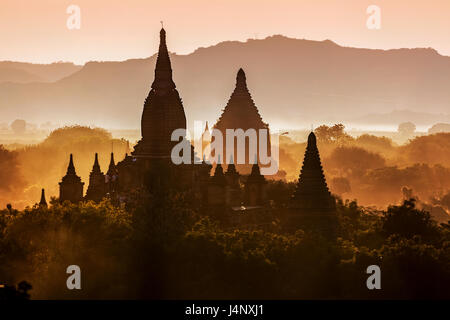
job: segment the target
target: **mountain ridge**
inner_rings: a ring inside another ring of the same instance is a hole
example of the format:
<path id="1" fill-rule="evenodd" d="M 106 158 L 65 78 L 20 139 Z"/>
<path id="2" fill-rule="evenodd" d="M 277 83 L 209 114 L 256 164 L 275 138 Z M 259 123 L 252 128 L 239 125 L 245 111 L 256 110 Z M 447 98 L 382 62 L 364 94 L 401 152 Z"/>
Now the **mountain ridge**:
<path id="1" fill-rule="evenodd" d="M 174 79 L 183 100 L 188 120 L 217 120 L 233 89 L 237 70 L 242 66 L 246 72 L 249 88 L 265 122 L 290 127 L 301 124 L 337 121 L 341 119 L 362 117 L 375 111 L 383 113 L 404 109 L 419 112 L 444 113 L 449 110 L 450 93 L 446 90 L 450 85 L 450 57 L 441 55 L 432 48 L 373 49 L 345 47 L 328 40 L 319 41 L 289 38 L 280 34 L 262 39 L 249 39 L 245 41 L 225 41 L 209 47 L 199 48 L 187 55 L 171 54 Z M 0 84 L 0 107 L 10 120 L 17 118 L 19 110 L 27 121 L 56 121 L 63 122 L 67 119 L 83 124 L 95 124 L 110 127 L 130 128 L 139 126 L 143 103 L 152 83 L 155 54 L 147 58 L 134 58 L 121 61 L 90 61 L 74 72 L 52 83 Z"/>

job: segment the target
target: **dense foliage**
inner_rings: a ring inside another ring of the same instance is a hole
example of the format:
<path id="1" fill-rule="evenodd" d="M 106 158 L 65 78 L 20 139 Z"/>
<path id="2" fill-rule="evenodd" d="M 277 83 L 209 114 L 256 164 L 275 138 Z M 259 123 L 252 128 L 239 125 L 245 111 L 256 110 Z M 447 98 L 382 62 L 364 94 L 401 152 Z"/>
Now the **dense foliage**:
<path id="1" fill-rule="evenodd" d="M 331 240 L 308 230 L 298 230 L 295 234 L 273 231 L 234 229 L 226 228 L 213 218 L 201 214 L 189 191 L 169 192 L 141 195 L 135 201 L 122 208 L 113 207 L 109 202 L 74 204 L 53 202 L 48 208 L 37 206 L 20 211 L 12 209 L 0 211 L 0 276 L 10 285 L 26 280 L 34 286 L 30 293 L 32 298 L 172 298 L 295 299 L 392 298 L 396 299 L 417 298 L 450 298 L 450 224 L 439 225 L 432 220 L 427 212 L 417 209 L 413 200 L 389 208 L 383 212 L 374 211 L 358 206 L 356 202 L 338 202 L 338 214 L 340 225 L 338 239 Z M 66 267 L 73 264 L 79 265 L 82 271 L 82 290 L 66 290 Z M 367 267 L 373 263 L 381 267 L 382 290 L 367 290 Z M 275 191 L 279 190 L 277 197 L 283 197 L 289 186 L 278 183 L 270 187 Z M 283 202 L 281 198 L 273 200 L 275 216 L 281 208 L 275 204 Z"/>

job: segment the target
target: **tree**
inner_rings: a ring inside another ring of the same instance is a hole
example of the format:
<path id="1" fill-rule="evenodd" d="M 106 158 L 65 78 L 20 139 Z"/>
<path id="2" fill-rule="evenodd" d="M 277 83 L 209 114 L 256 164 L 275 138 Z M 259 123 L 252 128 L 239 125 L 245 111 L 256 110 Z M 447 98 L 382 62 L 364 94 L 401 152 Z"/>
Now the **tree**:
<path id="1" fill-rule="evenodd" d="M 344 131 L 345 127 L 343 124 L 336 124 L 332 126 L 330 126 L 322 125 L 315 129 L 314 131 L 319 141 L 331 143 L 329 142 L 339 142 L 345 139 L 349 140 L 353 139 Z"/>
<path id="2" fill-rule="evenodd" d="M 351 187 L 350 183 L 348 179 L 344 177 L 336 177 L 331 180 L 330 187 L 333 193 L 340 195 L 351 192 Z"/>
<path id="3" fill-rule="evenodd" d="M 19 166 L 18 155 L 16 151 L 10 151 L 4 148 L 3 145 L 0 145 L 0 200 L 2 196 L 1 192 L 8 191 L 16 190 L 22 188 L 25 184 L 25 182 Z"/>
<path id="4" fill-rule="evenodd" d="M 401 206 L 390 206 L 382 219 L 382 230 L 385 235 L 390 236 L 395 234 L 409 239 L 415 236 L 421 236 L 424 238 L 434 238 L 438 232 L 435 223 L 431 218 L 430 213 L 426 211 L 416 209 L 416 199 L 411 199 L 409 200 L 405 200 Z"/>
<path id="5" fill-rule="evenodd" d="M 356 178 L 362 177 L 368 170 L 385 167 L 385 159 L 380 154 L 371 152 L 359 147 L 339 147 L 334 149 L 330 156 L 324 159 L 324 166 L 329 170 L 335 170 L 343 175 L 352 176 Z"/>
<path id="6" fill-rule="evenodd" d="M 407 122 L 399 124 L 398 129 L 399 134 L 400 134 L 403 136 L 408 137 L 413 135 L 416 129 L 416 125 L 411 122 Z"/>
<path id="7" fill-rule="evenodd" d="M 16 134 L 21 134 L 25 133 L 26 129 L 26 124 L 25 120 L 18 119 L 11 123 L 11 128 L 14 132 Z"/>
<path id="8" fill-rule="evenodd" d="M 428 130 L 429 135 L 430 134 L 441 133 L 446 132 L 450 132 L 450 124 L 446 123 L 439 123 L 434 125 Z"/>

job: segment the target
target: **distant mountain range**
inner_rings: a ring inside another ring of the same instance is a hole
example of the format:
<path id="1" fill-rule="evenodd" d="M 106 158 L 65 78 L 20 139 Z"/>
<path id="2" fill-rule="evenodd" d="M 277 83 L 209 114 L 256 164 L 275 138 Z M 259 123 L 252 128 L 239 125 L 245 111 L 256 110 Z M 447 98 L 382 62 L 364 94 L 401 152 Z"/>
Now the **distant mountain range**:
<path id="1" fill-rule="evenodd" d="M 450 113 L 450 57 L 440 55 L 433 49 L 412 49 L 378 50 L 343 47 L 331 41 L 314 41 L 288 38 L 283 36 L 273 36 L 260 40 L 249 40 L 245 42 L 228 41 L 206 48 L 200 48 L 189 55 L 171 55 L 174 78 L 183 101 L 188 121 L 199 120 L 215 121 L 220 115 L 234 87 L 236 72 L 243 66 L 247 76 L 248 86 L 264 120 L 274 127 L 286 127 L 290 128 L 346 121 L 376 124 L 409 121 L 408 116 L 417 115 L 416 120 L 431 125 Z M 82 66 L 64 63 L 48 65 L 37 65 L 22 63 L 0 62 L 0 99 L 1 121 L 11 121 L 17 118 L 22 118 L 30 122 L 78 123 L 117 128 L 139 128 L 142 105 L 152 83 L 155 55 L 146 59 L 134 59 L 121 62 L 89 62 Z M 396 110 L 409 110 L 395 113 L 393 117 L 384 116 Z M 170 33 L 167 41 L 170 49 Z"/>
<path id="2" fill-rule="evenodd" d="M 20 62 L 4 61 L 0 61 L 0 84 L 6 82 L 20 83 L 41 82 L 52 82 L 57 81 L 74 73 L 83 67 L 72 63 L 66 63 L 62 62 L 49 64 L 35 64 Z"/>

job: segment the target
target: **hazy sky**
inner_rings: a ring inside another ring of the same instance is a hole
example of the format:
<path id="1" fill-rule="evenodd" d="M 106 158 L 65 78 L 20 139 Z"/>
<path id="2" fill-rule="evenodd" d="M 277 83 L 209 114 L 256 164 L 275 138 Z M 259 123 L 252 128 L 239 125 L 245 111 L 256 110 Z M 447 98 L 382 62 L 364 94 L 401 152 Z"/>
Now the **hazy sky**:
<path id="1" fill-rule="evenodd" d="M 0 60 L 40 62 L 69 61 L 80 63 L 90 60 L 122 60 L 130 58 L 147 57 L 156 52 L 158 32 L 162 19 L 168 34 L 168 42 L 171 52 L 188 53 L 199 47 L 209 46 L 225 40 L 244 40 L 255 37 L 262 38 L 276 33 L 292 37 L 316 40 L 330 39 L 341 45 L 372 48 L 433 47 L 444 55 L 450 55 L 450 0 L 258 0 L 64 0 L 0 0 Z M 370 30 L 366 27 L 367 7 L 373 4 L 381 7 L 381 30 Z M 78 5 L 81 10 L 81 29 L 69 30 L 65 24 L 69 16 L 65 11 L 70 4 Z"/>

